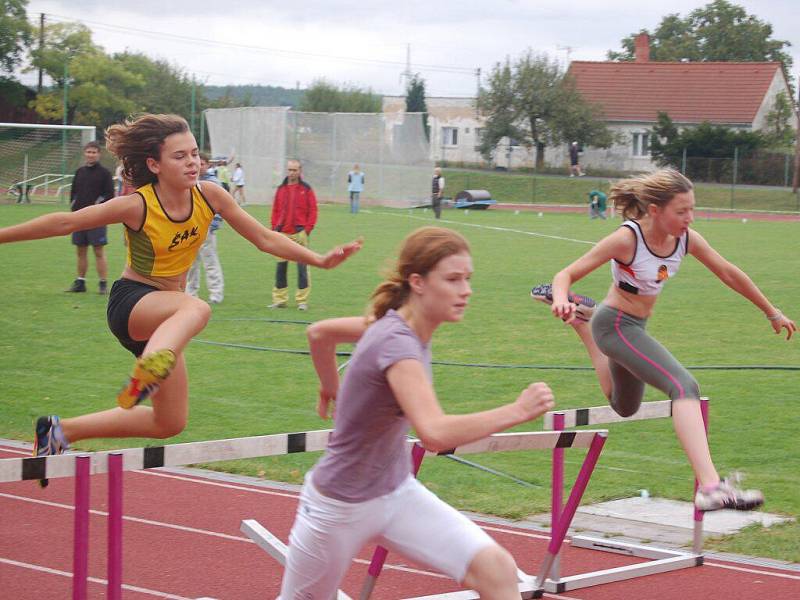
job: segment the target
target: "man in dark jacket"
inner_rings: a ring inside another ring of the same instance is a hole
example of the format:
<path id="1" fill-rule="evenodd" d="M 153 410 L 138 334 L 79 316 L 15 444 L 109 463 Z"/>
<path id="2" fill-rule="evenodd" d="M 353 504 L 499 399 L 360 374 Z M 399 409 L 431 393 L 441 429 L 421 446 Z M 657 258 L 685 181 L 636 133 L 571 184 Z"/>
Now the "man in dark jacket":
<path id="1" fill-rule="evenodd" d="M 113 179 L 110 172 L 99 163 L 101 150 L 98 142 L 90 141 L 83 149 L 85 164 L 75 172 L 71 188 L 70 199 L 71 210 L 76 211 L 93 204 L 98 204 L 114 197 Z M 106 225 L 92 229 L 72 233 L 72 242 L 77 248 L 77 277 L 67 292 L 86 292 L 85 278 L 88 266 L 88 245 L 92 246 L 94 251 L 97 271 L 99 278 L 99 293 L 107 294 L 107 262 L 104 252 L 104 247 L 107 243 L 107 230 Z"/>
<path id="2" fill-rule="evenodd" d="M 313 190 L 302 178 L 301 163 L 297 160 L 289 160 L 287 166 L 287 176 L 276 191 L 271 214 L 272 229 L 282 233 L 303 246 L 308 246 L 308 238 L 317 221 L 317 201 Z M 272 291 L 272 303 L 269 308 L 286 308 L 288 300 L 288 288 L 287 279 L 288 261 L 277 262 L 275 286 Z M 310 293 L 310 283 L 307 265 L 298 262 L 298 288 L 295 295 L 298 310 L 307 310 Z"/>

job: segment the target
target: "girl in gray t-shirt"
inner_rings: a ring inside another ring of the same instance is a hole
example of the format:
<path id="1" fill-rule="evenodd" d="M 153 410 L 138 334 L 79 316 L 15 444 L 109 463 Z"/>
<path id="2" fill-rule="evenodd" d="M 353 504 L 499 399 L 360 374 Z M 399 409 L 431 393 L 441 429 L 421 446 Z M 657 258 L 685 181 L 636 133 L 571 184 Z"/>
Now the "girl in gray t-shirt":
<path id="1" fill-rule="evenodd" d="M 335 428 L 324 456 L 306 478 L 291 534 L 281 599 L 333 597 L 354 556 L 372 540 L 415 561 L 442 572 L 480 593 L 482 598 L 519 599 L 515 561 L 478 526 L 432 494 L 413 477 L 406 436 L 412 426 L 425 447 L 435 452 L 450 449 L 537 418 L 554 406 L 552 391 L 543 383 L 531 384 L 511 403 L 487 411 L 463 415 L 444 414 L 432 387 L 430 341 L 440 323 L 461 321 L 471 293 L 472 262 L 466 240 L 457 232 L 437 227 L 425 227 L 412 232 L 403 242 L 396 271 L 373 292 L 370 317 L 337 318 L 312 324 L 308 331 L 312 358 L 320 380 L 318 411 L 323 418 L 334 412 Z M 336 344 L 359 342 L 340 387 L 336 362 Z"/>

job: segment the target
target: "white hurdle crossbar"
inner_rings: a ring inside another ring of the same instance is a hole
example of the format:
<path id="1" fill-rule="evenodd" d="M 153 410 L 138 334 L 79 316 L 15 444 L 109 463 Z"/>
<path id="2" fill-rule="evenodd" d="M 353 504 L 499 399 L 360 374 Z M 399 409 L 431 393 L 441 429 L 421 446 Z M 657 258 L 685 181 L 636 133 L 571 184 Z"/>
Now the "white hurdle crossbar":
<path id="1" fill-rule="evenodd" d="M 559 448 L 587 448 L 588 451 L 564 510 L 560 516 L 553 533 L 546 557 L 543 561 L 538 579 L 518 570 L 520 581 L 518 585 L 521 598 L 540 598 L 544 591 L 544 586 L 555 556 L 562 543 L 591 476 L 608 434 L 607 430 L 585 430 L 581 431 L 565 431 L 510 433 L 495 434 L 477 441 L 438 453 L 423 451 L 417 439 L 407 441 L 415 458 L 415 467 L 426 456 L 456 455 L 489 452 L 529 450 L 553 450 Z M 255 520 L 244 520 L 240 529 L 272 557 L 285 566 L 286 545 Z M 386 556 L 386 550 L 378 547 L 374 555 L 359 600 L 369 598 Z M 475 591 L 469 590 L 450 594 L 425 597 L 443 599 L 475 600 L 480 598 Z M 337 599 L 348 598 L 343 592 L 337 591 Z"/>
<path id="2" fill-rule="evenodd" d="M 249 437 L 185 443 L 159 446 L 75 454 L 66 454 L 53 456 L 4 459 L 0 460 L 0 483 L 27 480 L 49 479 L 74 476 L 76 456 L 83 455 L 91 457 L 90 474 L 108 473 L 107 463 L 109 454 L 122 454 L 124 471 L 177 466 L 314 451 L 325 450 L 331 430 L 317 430 L 306 432 L 286 433 Z"/>
<path id="3" fill-rule="evenodd" d="M 702 565 L 703 561 L 702 549 L 703 539 L 703 513 L 694 509 L 693 552 L 663 549 L 642 545 L 586 536 L 573 536 L 570 543 L 574 547 L 590 549 L 649 559 L 649 562 L 569 576 L 561 578 L 558 572 L 558 556 L 555 557 L 551 577 L 545 581 L 545 591 L 557 593 L 591 586 Z M 621 417 L 609 406 L 604 406 L 549 412 L 544 416 L 544 428 L 558 431 L 571 427 L 672 417 L 672 400 L 643 402 L 638 412 L 629 417 Z M 560 522 L 558 512 L 561 506 L 561 474 L 563 470 L 563 459 L 554 452 L 553 467 L 552 523 Z M 700 402 L 702 415 L 707 433 L 708 427 L 708 397 L 701 397 Z"/>

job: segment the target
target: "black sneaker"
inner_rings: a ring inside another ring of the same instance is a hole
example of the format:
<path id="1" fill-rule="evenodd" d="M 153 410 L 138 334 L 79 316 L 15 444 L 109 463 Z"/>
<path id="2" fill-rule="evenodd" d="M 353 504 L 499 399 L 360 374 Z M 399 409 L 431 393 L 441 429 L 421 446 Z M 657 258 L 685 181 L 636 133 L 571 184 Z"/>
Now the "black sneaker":
<path id="1" fill-rule="evenodd" d="M 67 291 L 68 292 L 78 293 L 82 292 L 86 292 L 86 284 L 85 280 L 81 279 L 76 279 Z"/>
<path id="2" fill-rule="evenodd" d="M 98 289 L 98 293 L 102 295 L 107 295 L 108 290 L 107 289 L 107 281 L 105 280 L 100 280 L 99 283 Z"/>
<path id="3" fill-rule="evenodd" d="M 575 313 L 577 318 L 582 321 L 590 321 L 597 303 L 588 296 L 568 292 L 568 301 L 576 305 L 576 309 Z M 552 286 L 548 283 L 536 285 L 531 291 L 531 296 L 535 299 L 549 305 L 553 304 L 552 291 Z"/>
<path id="4" fill-rule="evenodd" d="M 36 422 L 33 456 L 38 457 L 58 455 L 63 453 L 69 449 L 69 445 L 63 433 L 60 422 L 60 418 L 55 415 L 39 417 Z M 49 480 L 43 479 L 38 481 L 41 487 L 47 487 Z"/>

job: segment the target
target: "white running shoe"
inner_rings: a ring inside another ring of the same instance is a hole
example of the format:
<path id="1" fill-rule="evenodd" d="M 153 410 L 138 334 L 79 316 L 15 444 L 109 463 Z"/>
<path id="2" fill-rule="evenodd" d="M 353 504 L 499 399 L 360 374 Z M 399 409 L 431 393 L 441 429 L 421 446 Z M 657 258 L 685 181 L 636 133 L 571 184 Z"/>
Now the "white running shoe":
<path id="1" fill-rule="evenodd" d="M 749 490 L 741 489 L 738 485 L 742 478 L 740 474 L 736 473 L 720 481 L 719 485 L 713 490 L 704 492 L 699 488 L 696 494 L 694 503 L 697 509 L 704 512 L 723 509 L 752 510 L 764 504 L 764 497 L 762 492 L 758 490 Z"/>

